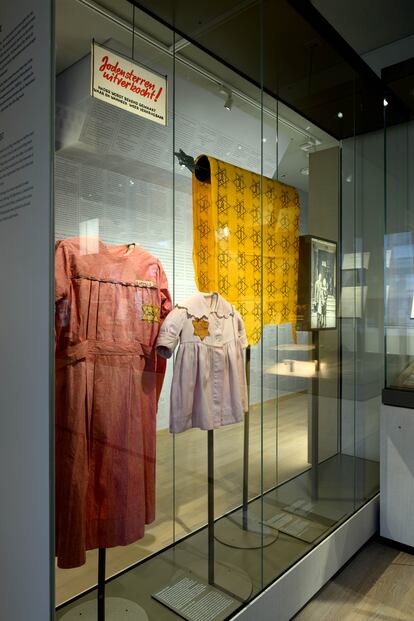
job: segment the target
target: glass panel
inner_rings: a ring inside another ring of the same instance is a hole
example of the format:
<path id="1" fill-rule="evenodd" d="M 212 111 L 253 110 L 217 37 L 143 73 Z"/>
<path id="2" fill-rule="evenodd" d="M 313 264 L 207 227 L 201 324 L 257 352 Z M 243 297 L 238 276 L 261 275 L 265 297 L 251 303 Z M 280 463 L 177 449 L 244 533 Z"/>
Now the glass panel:
<path id="1" fill-rule="evenodd" d="M 393 389 L 410 390 L 414 389 L 412 370 L 414 352 L 413 347 L 413 330 L 412 321 L 414 317 L 413 299 L 414 293 L 413 268 L 413 226 L 410 201 L 412 191 L 411 187 L 410 164 L 412 160 L 413 140 L 413 125 L 411 123 L 387 128 L 387 192 L 385 265 L 386 283 L 386 364 L 386 387 Z"/>
<path id="2" fill-rule="evenodd" d="M 341 291 L 342 337 L 342 452 L 348 460 L 353 457 L 351 469 L 353 480 L 355 510 L 379 491 L 379 423 L 383 370 L 382 348 L 383 344 L 383 221 L 377 216 L 384 202 L 383 189 L 383 131 L 368 132 L 343 141 L 342 158 L 342 284 Z M 372 102 L 372 94 L 366 95 L 356 80 L 354 115 L 356 133 L 364 124 L 364 119 L 371 109 L 375 117 L 384 112 L 382 96 Z"/>
<path id="3" fill-rule="evenodd" d="M 90 96 L 90 46 L 93 37 L 127 59 L 133 57 L 156 73 L 173 75 L 172 57 L 138 35 L 132 40 L 133 8 L 128 2 L 116 3 L 122 19 L 95 11 L 86 4 L 66 1 L 57 4 L 58 73 L 56 88 L 55 228 L 56 234 L 57 324 L 56 350 L 57 370 L 57 442 L 56 465 L 57 491 L 57 545 L 59 566 L 56 575 L 56 599 L 59 604 L 96 584 L 98 572 L 97 546 L 106 547 L 106 576 L 110 576 L 171 544 L 174 538 L 173 485 L 173 438 L 168 432 L 170 374 L 168 369 L 156 414 L 156 400 L 163 373 L 162 361 L 155 358 L 155 345 L 160 323 L 170 310 L 174 286 L 173 205 L 173 131 Z M 172 93 L 167 108 L 172 111 Z M 160 28 L 161 39 L 167 30 Z M 77 41 L 71 37 L 77 31 Z"/>

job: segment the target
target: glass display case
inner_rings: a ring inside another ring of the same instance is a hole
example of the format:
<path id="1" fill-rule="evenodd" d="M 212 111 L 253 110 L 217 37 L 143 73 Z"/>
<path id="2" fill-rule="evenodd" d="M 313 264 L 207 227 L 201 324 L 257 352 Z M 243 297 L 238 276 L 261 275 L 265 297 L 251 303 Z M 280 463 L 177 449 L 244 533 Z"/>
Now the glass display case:
<path id="1" fill-rule="evenodd" d="M 127 613 L 131 619 L 224 621 L 283 574 L 378 492 L 377 384 L 361 396 L 360 359 L 365 357 L 365 373 L 375 368 L 381 351 L 371 351 L 364 336 L 373 306 L 370 296 L 358 308 L 357 273 L 378 269 L 375 260 L 359 265 L 359 205 L 344 211 L 359 182 L 357 139 L 348 129 L 358 123 L 358 88 L 349 98 L 349 112 L 335 107 L 326 115 L 318 106 L 313 80 L 331 79 L 320 42 L 318 74 L 314 75 L 305 49 L 301 82 L 288 87 L 282 69 L 281 89 L 271 93 L 264 85 L 274 66 L 263 62 L 270 40 L 262 37 L 264 13 L 246 7 L 242 12 L 254 52 L 249 57 L 249 72 L 235 71 L 225 52 L 208 54 L 204 44 L 215 27 L 214 20 L 196 36 L 199 46 L 178 35 L 176 30 L 125 0 L 96 8 L 95 3 L 64 0 L 56 4 L 57 77 L 56 82 L 55 227 L 56 321 L 56 595 L 58 619 L 99 618 L 104 605 L 112 616 Z M 309 240 L 311 268 L 306 273 L 298 250 Z M 307 322 L 299 296 L 307 277 L 309 283 Z M 355 85 L 357 81 L 336 55 L 329 70 L 337 66 Z M 317 123 L 295 112 L 302 97 Z M 369 433 L 357 413 L 360 405 L 371 413 Z M 230 19 L 224 23 L 229 36 L 236 36 Z M 369 120 L 378 113 L 377 101 Z"/>
<path id="2" fill-rule="evenodd" d="M 414 225 L 411 206 L 412 184 L 410 169 L 413 158 L 413 149 L 414 139 L 412 120 L 397 126 L 387 125 L 386 134 L 386 175 L 387 185 L 385 211 L 385 248 L 384 252 L 385 274 L 385 389 L 383 393 L 384 404 L 413 408 L 414 404 L 414 365 L 414 323 L 414 291 L 413 268 L 414 263 L 413 238 Z M 409 94 L 413 79 L 413 65 L 412 60 L 389 67 L 386 72 L 386 80 L 411 110 Z"/>

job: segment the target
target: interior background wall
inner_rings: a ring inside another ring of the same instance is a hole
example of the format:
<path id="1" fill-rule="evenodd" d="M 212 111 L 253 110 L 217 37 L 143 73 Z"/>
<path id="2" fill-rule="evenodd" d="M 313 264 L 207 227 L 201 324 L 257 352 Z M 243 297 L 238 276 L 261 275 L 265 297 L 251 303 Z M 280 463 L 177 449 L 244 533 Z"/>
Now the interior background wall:
<path id="1" fill-rule="evenodd" d="M 175 81 L 175 114 L 166 128 L 156 126 L 143 119 L 90 98 L 90 57 L 87 56 L 57 77 L 55 227 L 57 239 L 85 234 L 99 235 L 105 243 L 116 244 L 136 242 L 161 260 L 176 302 L 181 302 L 196 292 L 192 254 L 192 188 L 190 171 L 177 165 L 173 169 L 173 129 L 176 150 L 180 149 L 192 156 L 206 153 L 258 173 L 261 169 L 260 115 L 257 110 L 233 106 L 231 124 L 220 94 L 209 91 L 190 74 L 181 75 L 178 66 Z M 250 403 L 255 404 L 265 401 L 309 389 L 309 380 L 304 378 L 276 376 L 269 371 L 275 363 L 289 357 L 289 352 L 276 351 L 277 346 L 293 342 L 291 324 L 265 326 L 263 336 L 264 360 L 261 359 L 261 343 L 252 347 Z M 280 129 L 278 139 L 278 163 L 270 138 L 263 146 L 263 171 L 265 176 L 273 177 L 289 146 L 289 137 Z M 158 429 L 167 428 L 169 419 L 169 397 L 173 366 L 170 362 L 160 399 L 157 418 Z M 303 189 L 300 193 L 301 206 L 300 233 L 308 229 L 308 195 Z M 272 136 L 275 130 L 271 120 L 265 118 L 263 131 Z M 159 60 L 155 69 L 164 74 L 169 67 Z M 298 332 L 298 342 L 307 342 L 310 335 Z M 173 110 L 173 89 L 169 88 L 169 110 Z M 111 41 L 111 48 L 125 51 L 119 43 Z M 307 352 L 299 352 L 296 357 L 306 359 Z"/>

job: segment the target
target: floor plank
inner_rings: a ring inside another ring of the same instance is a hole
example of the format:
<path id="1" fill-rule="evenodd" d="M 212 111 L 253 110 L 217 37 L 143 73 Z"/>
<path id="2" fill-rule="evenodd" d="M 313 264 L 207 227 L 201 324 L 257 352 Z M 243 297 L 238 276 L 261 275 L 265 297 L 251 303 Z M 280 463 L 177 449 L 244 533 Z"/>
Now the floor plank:
<path id="1" fill-rule="evenodd" d="M 414 621 L 414 556 L 400 551 L 383 543 L 377 539 L 372 540 L 336 575 L 294 619 L 298 621 L 366 621 L 370 620 L 383 621 Z"/>

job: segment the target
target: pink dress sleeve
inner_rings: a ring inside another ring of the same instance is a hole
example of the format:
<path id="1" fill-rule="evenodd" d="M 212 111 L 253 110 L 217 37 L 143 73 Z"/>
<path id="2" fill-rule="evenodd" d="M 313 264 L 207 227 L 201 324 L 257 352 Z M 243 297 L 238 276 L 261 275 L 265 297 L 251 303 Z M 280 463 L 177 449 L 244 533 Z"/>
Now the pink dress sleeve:
<path id="1" fill-rule="evenodd" d="M 160 279 L 159 284 L 161 295 L 161 305 L 160 318 L 163 319 L 171 312 L 172 308 L 172 302 L 169 290 L 168 289 L 168 283 L 166 275 L 160 263 L 159 265 L 160 269 Z"/>
<path id="2" fill-rule="evenodd" d="M 161 330 L 166 317 L 169 315 L 172 309 L 172 302 L 169 290 L 168 289 L 168 281 L 162 265 L 159 262 L 159 285 L 161 297 L 161 306 L 160 310 Z M 157 349 L 156 351 L 156 363 L 155 367 L 156 377 L 156 402 L 158 403 L 164 380 L 166 368 L 166 362 L 165 357 L 161 356 Z"/>
<path id="3" fill-rule="evenodd" d="M 55 245 L 55 350 L 58 349 L 58 344 L 69 324 L 69 320 L 70 310 L 69 306 L 70 276 L 70 264 L 67 249 L 62 241 L 58 241 Z"/>
<path id="4" fill-rule="evenodd" d="M 55 245 L 55 300 L 56 302 L 68 296 L 70 279 L 70 268 L 67 250 L 63 241 L 57 241 Z"/>

